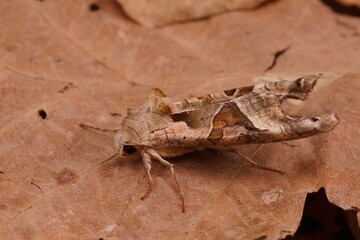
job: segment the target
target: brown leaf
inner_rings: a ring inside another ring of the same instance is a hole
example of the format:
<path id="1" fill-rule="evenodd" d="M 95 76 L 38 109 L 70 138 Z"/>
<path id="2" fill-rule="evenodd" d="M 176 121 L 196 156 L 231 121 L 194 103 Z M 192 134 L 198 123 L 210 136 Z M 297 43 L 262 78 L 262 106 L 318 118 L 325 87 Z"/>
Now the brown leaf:
<path id="1" fill-rule="evenodd" d="M 215 0 L 195 1 L 191 0 L 184 1 L 148 0 L 117 0 L 121 5 L 129 16 L 130 17 L 142 25 L 149 27 L 160 26 L 170 23 L 205 18 L 227 11 L 238 9 L 251 9 L 269 0 Z"/>
<path id="2" fill-rule="evenodd" d="M 357 6 L 359 7 L 360 5 L 360 1 L 358 0 L 338 0 L 339 2 L 340 3 L 341 3 L 348 6 Z"/>
<path id="3" fill-rule="evenodd" d="M 307 193 L 324 187 L 330 201 L 344 209 L 360 210 L 360 174 L 359 147 L 360 97 L 359 72 L 360 60 L 359 35 L 360 27 L 358 18 L 335 14 L 319 1 L 276 1 L 254 11 L 228 13 L 205 20 L 174 25 L 156 30 L 145 29 L 127 19 L 116 2 L 103 0 L 96 3 L 97 11 L 90 1 L 29 1 L 21 0 L 0 2 L 0 112 L 0 236 L 4 239 L 203 239 L 254 239 L 258 238 L 277 239 L 294 233 L 299 225 Z M 140 200 L 148 185 L 141 159 L 117 158 L 104 161 L 116 151 L 113 134 L 84 130 L 77 124 L 87 123 L 106 128 L 118 127 L 128 107 L 137 107 L 146 101 L 153 87 L 159 87 L 171 98 L 175 100 L 251 84 L 271 65 L 277 52 L 288 47 L 287 51 L 279 57 L 267 76 L 296 76 L 322 72 L 325 77 L 305 104 L 297 105 L 291 102 L 285 108 L 292 113 L 314 115 L 335 112 L 342 121 L 332 132 L 321 135 L 291 142 L 296 148 L 283 144 L 249 145 L 238 147 L 242 154 L 263 165 L 285 171 L 285 176 L 255 168 L 235 154 L 207 151 L 197 152 L 169 160 L 174 163 L 184 194 L 187 212 L 182 215 L 180 201 L 169 170 L 156 162 L 153 167 L 155 189 L 144 201 Z M 47 114 L 45 118 L 38 114 L 41 109 Z"/>

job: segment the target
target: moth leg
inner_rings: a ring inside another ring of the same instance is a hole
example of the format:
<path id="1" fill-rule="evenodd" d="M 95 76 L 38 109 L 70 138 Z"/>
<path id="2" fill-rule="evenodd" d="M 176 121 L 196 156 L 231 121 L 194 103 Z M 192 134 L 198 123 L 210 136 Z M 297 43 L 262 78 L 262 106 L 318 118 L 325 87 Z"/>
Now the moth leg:
<path id="1" fill-rule="evenodd" d="M 116 132 L 122 129 L 120 128 L 110 129 L 100 128 L 95 126 L 84 124 L 80 123 L 82 124 L 79 124 L 80 127 L 86 129 L 90 129 L 106 132 Z"/>
<path id="2" fill-rule="evenodd" d="M 155 151 L 151 149 L 147 149 L 150 155 L 159 161 L 164 165 L 170 168 L 171 172 L 172 172 L 172 176 L 173 176 L 176 187 L 181 199 L 182 203 L 182 212 L 185 212 L 185 204 L 184 199 L 179 182 L 178 181 L 175 171 L 173 166 L 175 166 L 164 159 Z"/>
<path id="3" fill-rule="evenodd" d="M 238 151 L 234 149 L 234 152 L 238 155 L 245 159 L 248 162 L 254 166 L 260 169 L 266 170 L 278 173 L 279 174 L 284 175 L 285 173 L 279 170 L 272 168 L 267 167 L 259 164 L 254 161 L 248 157 L 238 152 Z"/>
<path id="4" fill-rule="evenodd" d="M 153 182 L 152 177 L 150 172 L 151 168 L 151 159 L 149 154 L 144 151 L 139 151 L 141 152 L 142 160 L 146 170 L 149 180 L 149 187 L 147 191 L 141 198 L 141 200 L 144 200 L 147 195 L 149 195 L 153 189 Z"/>

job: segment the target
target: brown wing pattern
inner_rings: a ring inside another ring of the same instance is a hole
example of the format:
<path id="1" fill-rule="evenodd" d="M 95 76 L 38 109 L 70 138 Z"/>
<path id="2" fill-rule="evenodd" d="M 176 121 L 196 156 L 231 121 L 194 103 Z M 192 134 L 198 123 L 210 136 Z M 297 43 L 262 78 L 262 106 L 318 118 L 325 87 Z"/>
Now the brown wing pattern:
<path id="1" fill-rule="evenodd" d="M 338 117 L 334 114 L 329 114 L 322 116 L 310 118 L 295 117 L 285 114 L 281 108 L 281 102 L 287 98 L 292 98 L 305 100 L 314 87 L 320 75 L 311 75 L 291 81 L 284 81 L 271 83 L 259 84 L 252 86 L 228 90 L 218 93 L 209 95 L 204 97 L 181 101 L 173 104 L 173 112 L 170 116 L 173 121 L 164 129 L 152 132 L 149 137 L 147 144 L 154 147 L 185 147 L 223 145 L 234 145 L 250 143 L 264 143 L 268 142 L 289 140 L 306 137 L 328 131 L 334 128 L 339 121 Z"/>

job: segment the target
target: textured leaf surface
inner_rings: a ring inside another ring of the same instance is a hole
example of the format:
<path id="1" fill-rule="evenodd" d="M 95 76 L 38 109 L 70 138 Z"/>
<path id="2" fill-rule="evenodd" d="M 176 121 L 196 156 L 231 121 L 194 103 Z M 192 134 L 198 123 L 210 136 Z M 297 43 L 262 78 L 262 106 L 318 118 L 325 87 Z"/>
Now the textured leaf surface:
<path id="1" fill-rule="evenodd" d="M 121 4 L 128 16 L 143 25 L 149 27 L 159 26 L 174 22 L 186 21 L 203 18 L 229 11 L 237 9 L 247 10 L 252 9 L 269 0 L 213 0 L 197 1 L 189 0 L 177 1 L 155 0 L 116 0 Z"/>
<path id="2" fill-rule="evenodd" d="M 324 187 L 330 201 L 344 209 L 360 210 L 360 148 L 359 131 L 360 113 L 360 76 L 359 19 L 334 13 L 319 1 L 274 1 L 254 11 L 226 13 L 206 20 L 170 25 L 161 29 L 151 30 L 139 26 L 127 18 L 115 1 L 100 0 L 96 9 L 91 1 L 19 1 L 0 2 L 0 129 L 0 236 L 5 239 L 224 239 L 255 239 L 265 236 L 269 239 L 278 239 L 295 232 L 300 222 L 306 194 Z M 84 130 L 78 127 L 78 123 L 88 123 L 107 128 L 119 126 L 127 107 L 136 107 L 146 102 L 152 87 L 159 87 L 174 100 L 251 84 L 262 79 L 304 75 L 320 72 L 325 76 L 305 104 L 287 103 L 286 110 L 294 114 L 319 115 L 332 112 L 337 113 L 342 121 L 333 131 L 322 135 L 291 142 L 295 147 L 280 143 L 273 144 L 240 146 L 239 150 L 258 163 L 284 171 L 285 176 L 253 168 L 235 154 L 209 151 L 197 152 L 169 160 L 175 164 L 186 202 L 186 214 L 181 213 L 180 201 L 169 171 L 157 162 L 153 167 L 155 190 L 143 201 L 139 200 L 149 186 L 141 160 L 119 158 L 103 162 L 116 151 L 113 135 Z M 45 120 L 38 115 L 42 108 L 47 114 Z"/>

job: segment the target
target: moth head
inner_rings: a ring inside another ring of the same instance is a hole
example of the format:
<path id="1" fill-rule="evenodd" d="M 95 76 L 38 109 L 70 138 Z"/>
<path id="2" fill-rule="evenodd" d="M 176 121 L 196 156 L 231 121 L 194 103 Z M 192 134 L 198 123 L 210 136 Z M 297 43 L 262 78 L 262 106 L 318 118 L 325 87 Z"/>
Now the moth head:
<path id="1" fill-rule="evenodd" d="M 117 132 L 115 135 L 114 139 L 115 141 L 115 145 L 119 152 L 123 156 L 127 156 L 134 155 L 136 152 L 137 154 L 137 149 L 132 145 L 128 144 L 128 143 L 124 137 L 121 133 L 122 132 Z"/>
<path id="2" fill-rule="evenodd" d="M 119 154 L 120 152 L 122 156 L 127 156 L 132 155 L 136 153 L 137 153 L 137 149 L 134 146 L 127 143 L 126 139 L 124 139 L 124 136 L 120 133 L 122 132 L 117 132 L 114 138 L 117 149 L 119 149 Z"/>

